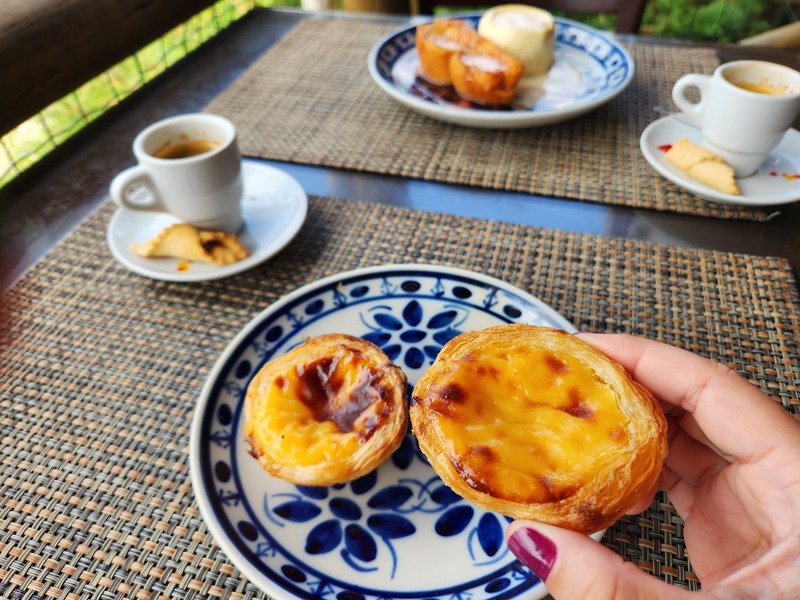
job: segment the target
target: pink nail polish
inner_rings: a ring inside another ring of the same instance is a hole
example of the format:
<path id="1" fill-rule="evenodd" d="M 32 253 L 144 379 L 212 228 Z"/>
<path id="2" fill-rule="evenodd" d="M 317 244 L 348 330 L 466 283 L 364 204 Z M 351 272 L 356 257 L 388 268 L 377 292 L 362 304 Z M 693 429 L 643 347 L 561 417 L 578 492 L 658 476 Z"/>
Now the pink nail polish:
<path id="1" fill-rule="evenodd" d="M 508 539 L 508 546 L 512 553 L 526 566 L 545 583 L 556 559 L 557 551 L 555 544 L 548 538 L 537 531 L 527 528 L 519 528 Z"/>

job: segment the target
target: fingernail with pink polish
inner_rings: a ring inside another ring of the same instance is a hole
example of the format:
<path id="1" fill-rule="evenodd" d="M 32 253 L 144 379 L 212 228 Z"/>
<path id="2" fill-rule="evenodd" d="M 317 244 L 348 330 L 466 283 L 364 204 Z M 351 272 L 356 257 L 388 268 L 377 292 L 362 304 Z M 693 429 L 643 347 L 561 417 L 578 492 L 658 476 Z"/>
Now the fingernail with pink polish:
<path id="1" fill-rule="evenodd" d="M 551 540 L 535 530 L 523 527 L 515 531 L 509 538 L 507 544 L 512 553 L 526 566 L 545 582 L 551 570 L 556 558 L 557 552 L 556 546 Z"/>

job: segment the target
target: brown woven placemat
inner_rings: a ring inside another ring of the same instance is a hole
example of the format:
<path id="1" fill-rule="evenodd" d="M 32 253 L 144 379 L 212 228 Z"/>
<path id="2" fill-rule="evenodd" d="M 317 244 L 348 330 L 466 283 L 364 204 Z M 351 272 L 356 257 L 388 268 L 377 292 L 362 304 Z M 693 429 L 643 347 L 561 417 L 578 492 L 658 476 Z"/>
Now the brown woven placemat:
<path id="1" fill-rule="evenodd" d="M 467 268 L 502 279 L 532 292 L 583 329 L 626 331 L 678 344 L 732 365 L 797 414 L 800 371 L 797 346 L 800 306 L 791 268 L 784 260 L 669 247 L 415 211 L 395 207 L 311 197 L 308 219 L 295 240 L 274 259 L 230 279 L 194 284 L 155 282 L 127 271 L 111 257 L 104 240 L 113 205 L 105 204 L 21 280 L 2 299 L 10 309 L 9 334 L 0 367 L 0 596 L 14 598 L 248 598 L 264 596 L 235 569 L 217 547 L 199 513 L 188 474 L 190 421 L 198 394 L 217 357 L 247 322 L 281 295 L 324 276 L 363 266 L 404 262 L 433 263 Z M 652 573 L 682 587 L 697 587 L 684 547 L 682 524 L 669 502 L 660 497 L 645 514 L 625 518 L 609 530 L 603 543 Z"/>
<path id="2" fill-rule="evenodd" d="M 552 126 L 521 130 L 483 130 L 442 123 L 417 114 L 390 98 L 371 79 L 367 70 L 367 55 L 374 44 L 392 28 L 380 23 L 316 20 L 301 23 L 258 60 L 248 71 L 205 108 L 228 117 L 237 125 L 244 154 L 270 159 L 408 177 L 418 179 L 722 218 L 764 220 L 770 215 L 767 210 L 707 202 L 685 192 L 656 173 L 643 157 L 638 140 L 648 124 L 660 117 L 653 106 L 671 106 L 671 86 L 681 75 L 691 72 L 711 73 L 718 64 L 713 50 L 646 44 L 628 46 L 635 63 L 635 76 L 630 86 L 611 102 L 586 116 Z"/>

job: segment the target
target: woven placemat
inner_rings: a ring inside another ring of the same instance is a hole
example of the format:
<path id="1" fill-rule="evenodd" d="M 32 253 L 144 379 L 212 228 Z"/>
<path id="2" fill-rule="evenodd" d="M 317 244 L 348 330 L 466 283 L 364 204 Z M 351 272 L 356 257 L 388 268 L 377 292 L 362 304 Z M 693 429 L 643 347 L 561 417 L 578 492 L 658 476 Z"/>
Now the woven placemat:
<path id="1" fill-rule="evenodd" d="M 188 474 L 190 422 L 200 390 L 218 356 L 245 324 L 281 295 L 322 277 L 353 268 L 399 262 L 425 262 L 467 268 L 505 280 L 535 294 L 583 329 L 631 332 L 684 346 L 733 366 L 797 414 L 800 371 L 797 346 L 800 305 L 790 265 L 778 259 L 683 249 L 429 213 L 388 206 L 310 197 L 309 217 L 295 240 L 274 259 L 227 280 L 190 284 L 154 281 L 133 274 L 114 261 L 105 244 L 105 232 L 113 207 L 107 202 L 9 291 L 3 301 L 10 309 L 9 334 L 0 365 L 0 597 L 23 598 L 252 598 L 264 596 L 233 567 L 216 545 L 199 513 Z M 603 542 L 649 572 L 681 587 L 698 587 L 684 548 L 682 523 L 669 502 L 661 496 L 643 515 L 624 518 L 610 529 Z"/>
<path id="2" fill-rule="evenodd" d="M 639 147 L 639 139 L 646 126 L 659 117 L 654 106 L 670 107 L 672 85 L 681 75 L 691 72 L 710 73 L 719 64 L 712 49 L 643 44 L 628 46 L 637 68 L 631 85 L 614 100 L 586 116 L 552 126 L 522 130 L 490 130 L 469 128 L 438 122 L 412 112 L 384 93 L 371 79 L 367 70 L 367 55 L 374 44 L 391 29 L 384 24 L 347 21 L 312 20 L 295 27 L 243 75 L 205 108 L 227 116 L 238 126 L 242 151 L 250 156 L 427 180 L 722 218 L 765 220 L 770 215 L 767 210 L 706 202 L 687 193 L 657 174 L 647 163 Z"/>

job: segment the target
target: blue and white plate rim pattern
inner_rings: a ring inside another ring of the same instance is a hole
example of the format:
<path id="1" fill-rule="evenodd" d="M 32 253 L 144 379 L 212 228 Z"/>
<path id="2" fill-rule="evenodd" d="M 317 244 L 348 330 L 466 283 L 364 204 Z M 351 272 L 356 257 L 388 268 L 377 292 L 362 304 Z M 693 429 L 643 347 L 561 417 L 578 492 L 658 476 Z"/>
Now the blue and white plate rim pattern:
<path id="1" fill-rule="evenodd" d="M 282 571 L 267 568 L 259 557 L 252 552 L 226 512 L 243 509 L 224 506 L 232 498 L 243 505 L 249 501 L 243 490 L 248 484 L 236 483 L 240 498 L 226 497 L 215 476 L 211 455 L 216 443 L 228 443 L 232 465 L 245 442 L 235 437 L 245 385 L 237 380 L 248 379 L 274 354 L 284 353 L 300 336 L 296 335 L 316 323 L 323 324 L 334 315 L 361 305 L 370 306 L 384 300 L 372 299 L 370 291 L 363 302 L 360 297 L 351 305 L 347 304 L 347 293 L 360 293 L 370 285 L 381 286 L 388 300 L 409 306 L 406 300 L 423 301 L 436 308 L 442 300 L 457 306 L 456 294 L 485 293 L 469 310 L 486 311 L 486 315 L 477 312 L 471 317 L 498 323 L 518 320 L 576 331 L 570 323 L 550 307 L 533 296 L 500 280 L 470 271 L 441 266 L 414 264 L 399 264 L 370 267 L 336 274 L 300 288 L 278 300 L 250 321 L 230 343 L 214 366 L 201 392 L 193 420 L 190 447 L 191 478 L 201 512 L 215 539 L 231 561 L 257 586 L 278 599 L 323 597 L 340 598 L 434 598 L 440 591 L 442 600 L 456 594 L 472 592 L 475 587 L 487 586 L 487 582 L 506 586 L 487 596 L 524 599 L 540 598 L 547 593 L 543 585 L 508 553 L 493 572 L 439 589 L 408 590 L 394 593 L 383 587 L 375 589 L 349 581 L 346 574 L 332 575 L 316 568 L 307 557 L 300 559 L 292 555 L 282 560 L 295 563 Z M 248 509 L 255 523 L 246 532 L 263 536 L 269 551 L 280 552 L 285 541 L 274 538 L 264 531 L 267 527 Z M 409 293 L 388 290 L 404 282 L 434 282 L 434 291 Z M 231 414 L 230 433 L 224 441 L 219 438 L 220 431 L 229 432 L 217 422 L 218 414 L 228 413 L 222 394 L 227 394 L 236 414 Z M 297 324 L 298 328 L 275 338 L 272 348 L 259 338 L 271 334 L 279 323 Z M 391 552 L 380 559 L 394 570 L 404 555 Z M 432 533 L 415 532 L 412 536 L 422 542 L 440 539 Z M 292 485 L 270 478 L 258 465 L 258 476 L 270 485 L 277 484 Z M 255 352 L 260 364 L 250 364 L 246 374 L 237 373 Z M 355 499 L 365 502 L 388 490 L 379 487 L 374 494 Z M 412 456 L 412 469 L 431 469 Z M 296 492 L 298 506 L 314 503 Z M 318 581 L 295 581 L 299 575 L 320 577 Z M 476 519 L 498 528 L 485 513 Z M 231 466 L 232 478 L 240 479 L 239 466 Z M 520 306 L 503 305 L 497 302 L 498 296 L 506 303 L 510 298 Z M 334 490 L 330 494 L 347 494 L 349 490 Z M 310 590 L 320 584 L 324 592 Z M 385 469 L 395 469 L 397 465 L 387 465 Z M 265 505 L 269 494 L 267 489 L 264 494 Z M 357 331 L 339 331 L 356 335 Z M 329 333 L 338 330 L 327 326 Z M 409 375 L 410 385 L 416 382 Z M 344 496 L 339 502 L 349 502 Z M 331 307 L 321 306 L 330 301 Z"/>

